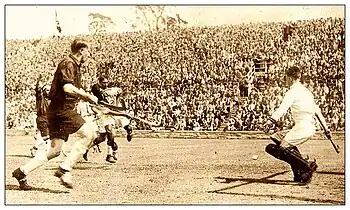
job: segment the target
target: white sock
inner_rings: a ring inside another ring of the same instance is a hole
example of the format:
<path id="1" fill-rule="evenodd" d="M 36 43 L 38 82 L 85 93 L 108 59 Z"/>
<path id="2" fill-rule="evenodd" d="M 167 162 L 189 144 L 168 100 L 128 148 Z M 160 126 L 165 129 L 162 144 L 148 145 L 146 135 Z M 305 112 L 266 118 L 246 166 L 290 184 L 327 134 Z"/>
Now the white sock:
<path id="1" fill-rule="evenodd" d="M 112 155 L 113 153 L 112 147 L 110 146 L 108 146 L 107 156 L 108 155 Z"/>
<path id="2" fill-rule="evenodd" d="M 48 162 L 47 155 L 47 151 L 45 150 L 40 150 L 35 156 L 34 158 L 30 159 L 30 161 L 26 164 L 20 167 L 20 169 L 23 173 L 27 175 L 28 174 L 32 171 L 39 167 L 47 162 Z"/>

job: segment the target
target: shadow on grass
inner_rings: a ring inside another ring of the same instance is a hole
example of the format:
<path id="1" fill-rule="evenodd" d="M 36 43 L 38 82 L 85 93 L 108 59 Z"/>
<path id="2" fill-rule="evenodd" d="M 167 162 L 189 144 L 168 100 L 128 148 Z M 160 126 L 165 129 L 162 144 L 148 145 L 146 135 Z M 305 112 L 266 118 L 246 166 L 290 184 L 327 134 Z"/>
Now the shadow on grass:
<path id="1" fill-rule="evenodd" d="M 32 156 L 30 155 L 6 155 L 6 157 L 21 157 L 22 158 L 23 157 L 28 158 L 32 158 Z"/>
<path id="2" fill-rule="evenodd" d="M 260 178 L 236 178 L 218 177 L 214 177 L 214 180 L 215 178 L 217 182 L 222 183 L 242 182 L 233 186 L 223 188 L 218 190 L 210 191 L 208 192 L 215 192 L 222 191 L 235 188 L 253 183 L 263 183 L 268 184 L 287 185 L 299 185 L 301 184 L 288 180 L 269 180 L 269 178 L 270 178 L 287 173 L 288 171 L 283 171 L 266 177 Z"/>
<path id="3" fill-rule="evenodd" d="M 223 188 L 217 190 L 207 191 L 209 193 L 223 194 L 239 196 L 239 195 L 243 196 L 262 197 L 266 197 L 274 199 L 287 199 L 303 201 L 315 203 L 325 203 L 342 205 L 345 204 L 344 201 L 335 200 L 327 199 L 316 199 L 305 197 L 301 197 L 286 195 L 264 194 L 245 193 L 235 192 L 222 192 L 224 191 L 236 188 L 242 186 L 254 183 L 270 184 L 279 185 L 286 185 L 303 186 L 308 185 L 303 183 L 294 182 L 290 180 L 270 180 L 270 178 L 287 173 L 289 171 L 285 171 L 276 173 L 266 177 L 260 178 L 237 178 L 217 177 L 213 177 L 217 180 L 219 180 L 219 183 L 228 183 L 239 182 L 238 184 L 231 186 Z M 321 174 L 344 175 L 344 173 L 340 172 L 332 172 L 320 171 L 315 173 Z"/>
<path id="4" fill-rule="evenodd" d="M 345 174 L 345 172 L 337 172 L 323 171 L 315 171 L 317 172 L 313 172 L 319 174 L 334 175 L 340 175 L 344 176 Z"/>
<path id="5" fill-rule="evenodd" d="M 98 169 L 102 170 L 106 170 L 110 169 L 110 166 L 104 165 L 100 166 L 75 166 L 73 170 L 100 170 Z M 58 169 L 57 167 L 52 167 L 50 168 L 45 168 L 45 170 L 49 170 L 54 171 Z"/>
<path id="6" fill-rule="evenodd" d="M 64 193 L 69 193 L 69 191 L 55 190 L 50 189 L 46 188 L 31 187 L 33 188 L 29 190 L 24 190 L 20 189 L 18 185 L 6 185 L 6 190 L 24 191 L 30 192 L 28 191 L 35 191 L 49 193 L 59 194 Z"/>

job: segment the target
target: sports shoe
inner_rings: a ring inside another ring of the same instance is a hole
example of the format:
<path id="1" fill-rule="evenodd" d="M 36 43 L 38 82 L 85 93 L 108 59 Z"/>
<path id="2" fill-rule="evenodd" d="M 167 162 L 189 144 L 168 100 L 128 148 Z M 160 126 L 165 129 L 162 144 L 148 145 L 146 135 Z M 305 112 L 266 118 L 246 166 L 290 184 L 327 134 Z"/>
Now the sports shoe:
<path id="1" fill-rule="evenodd" d="M 28 185 L 27 181 L 26 176 L 20 169 L 21 168 L 18 168 L 12 172 L 12 177 L 16 178 L 19 183 L 19 188 L 22 190 L 31 190 L 32 188 L 32 187 Z"/>
<path id="2" fill-rule="evenodd" d="M 293 175 L 294 175 L 293 181 L 296 182 L 301 182 L 301 174 L 303 173 L 301 169 L 294 166 L 294 167 L 292 166 Z"/>
<path id="3" fill-rule="evenodd" d="M 84 152 L 83 159 L 86 161 L 88 161 L 88 151 L 90 150 L 87 150 L 85 154 Z"/>
<path id="4" fill-rule="evenodd" d="M 112 163 L 116 163 L 116 162 L 113 156 L 111 155 L 107 155 L 106 160 L 107 162 Z"/>
<path id="5" fill-rule="evenodd" d="M 294 176 L 294 181 L 297 182 L 305 183 L 305 184 L 310 182 L 314 171 L 316 171 L 317 167 L 316 161 L 314 158 L 314 161 L 310 161 L 309 164 L 309 170 L 305 171 L 298 169 L 297 171 L 293 170 Z"/>
<path id="6" fill-rule="evenodd" d="M 130 125 L 125 125 L 127 126 L 124 126 L 125 131 L 126 129 L 127 135 L 127 140 L 129 143 L 132 139 L 132 129 Z"/>
<path id="7" fill-rule="evenodd" d="M 306 184 L 310 182 L 313 174 L 313 171 L 306 171 L 308 172 L 303 172 L 300 176 L 300 181 L 301 183 L 305 183 Z"/>
<path id="8" fill-rule="evenodd" d="M 30 149 L 31 157 L 34 157 L 36 153 L 37 150 L 39 150 L 35 147 L 33 147 Z"/>
<path id="9" fill-rule="evenodd" d="M 73 187 L 72 177 L 69 171 L 65 170 L 60 167 L 59 168 L 55 173 L 54 176 L 58 177 L 59 179 L 60 177 L 61 184 L 65 186 L 67 188 L 72 189 Z"/>

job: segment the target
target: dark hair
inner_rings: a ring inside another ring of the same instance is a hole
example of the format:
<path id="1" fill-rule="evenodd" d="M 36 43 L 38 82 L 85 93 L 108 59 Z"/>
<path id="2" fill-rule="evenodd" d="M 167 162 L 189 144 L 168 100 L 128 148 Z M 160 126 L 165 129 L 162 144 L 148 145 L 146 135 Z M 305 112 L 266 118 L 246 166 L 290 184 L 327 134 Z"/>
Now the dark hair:
<path id="1" fill-rule="evenodd" d="M 104 80 L 105 80 L 109 81 L 108 80 L 106 76 L 100 76 L 98 80 L 100 83 Z"/>
<path id="2" fill-rule="evenodd" d="M 295 66 L 291 67 L 286 71 L 286 76 L 289 77 L 290 77 L 295 80 L 298 79 L 302 78 L 301 77 L 301 72 L 299 68 Z"/>
<path id="3" fill-rule="evenodd" d="M 78 38 L 74 40 L 71 45 L 71 49 L 72 53 L 76 53 L 80 51 L 79 50 L 83 48 L 87 48 L 88 46 L 87 41 L 83 40 L 85 39 Z"/>

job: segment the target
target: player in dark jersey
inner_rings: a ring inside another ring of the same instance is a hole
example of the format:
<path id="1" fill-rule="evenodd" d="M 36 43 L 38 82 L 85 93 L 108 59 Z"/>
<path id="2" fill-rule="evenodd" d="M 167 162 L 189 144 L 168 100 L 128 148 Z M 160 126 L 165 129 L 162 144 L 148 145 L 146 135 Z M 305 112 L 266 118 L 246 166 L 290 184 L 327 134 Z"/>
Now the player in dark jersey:
<path id="1" fill-rule="evenodd" d="M 28 163 L 20 167 L 13 171 L 12 176 L 18 180 L 20 189 L 27 190 L 32 189 L 27 183 L 26 176 L 34 170 L 54 158 L 59 156 L 62 150 L 63 143 L 68 140 L 69 135 L 74 133 L 78 134 L 81 138 L 73 144 L 71 151 L 61 164 L 54 175 L 61 179 L 61 184 L 68 188 L 73 188 L 71 171 L 76 163 L 86 151 L 87 148 L 96 137 L 94 130 L 94 123 L 86 122 L 75 109 L 77 103 L 80 99 L 97 105 L 98 98 L 81 89 L 81 64 L 85 62 L 90 56 L 88 43 L 81 39 L 75 39 L 71 45 L 71 54 L 65 58 L 59 63 L 52 82 L 49 97 L 51 101 L 47 111 L 49 132 L 51 141 L 51 148 L 47 151 L 39 150 L 35 157 L 31 159 Z"/>
<path id="2" fill-rule="evenodd" d="M 34 146 L 30 149 L 31 156 L 34 157 L 36 152 L 38 148 L 49 143 L 48 141 L 49 139 L 49 133 L 47 116 L 47 112 L 50 100 L 48 98 L 49 96 L 50 86 L 42 83 L 42 78 L 40 74 L 35 88 L 36 104 L 36 108 L 37 114 L 36 121 L 37 129 L 35 138 L 36 142 Z"/>
<path id="3" fill-rule="evenodd" d="M 116 153 L 117 155 L 118 146 L 114 139 L 114 135 L 113 135 L 115 124 L 116 119 L 112 117 L 109 118 L 105 118 L 103 124 L 103 128 L 104 129 L 100 130 L 98 138 L 95 139 L 93 143 L 95 143 L 91 147 L 99 144 L 107 139 L 108 152 L 107 154 L 106 161 L 111 163 L 115 163 L 117 159 Z M 108 82 L 106 77 L 101 76 L 98 83 L 93 85 L 91 89 L 92 93 L 97 97 L 99 101 L 104 103 L 111 104 L 111 101 L 108 100 L 109 96 L 115 96 L 121 94 L 121 89 L 117 88 L 107 88 Z M 129 121 L 123 125 L 127 133 L 127 140 L 130 142 L 132 138 L 132 130 L 130 124 L 129 126 L 130 121 Z M 120 107 L 120 111 L 126 111 L 125 104 L 126 103 L 122 103 Z M 88 149 L 83 156 L 86 161 L 88 160 Z M 120 124 L 122 123 L 117 123 Z"/>

